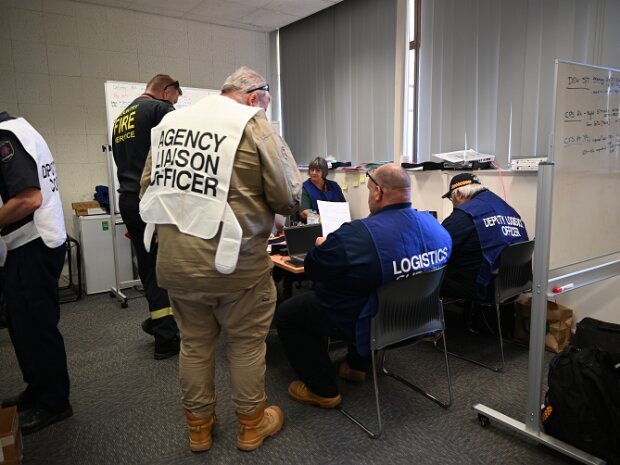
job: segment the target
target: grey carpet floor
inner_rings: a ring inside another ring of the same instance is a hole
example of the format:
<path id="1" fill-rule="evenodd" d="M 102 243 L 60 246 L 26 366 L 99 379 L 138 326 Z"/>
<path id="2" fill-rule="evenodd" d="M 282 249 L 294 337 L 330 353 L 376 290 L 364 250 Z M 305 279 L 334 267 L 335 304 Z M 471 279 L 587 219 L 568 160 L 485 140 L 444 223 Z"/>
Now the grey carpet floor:
<path id="1" fill-rule="evenodd" d="M 206 464 L 570 464 L 575 462 L 547 448 L 525 439 L 499 426 L 481 427 L 471 406 L 480 402 L 518 419 L 525 417 L 527 349 L 509 344 L 506 349 L 508 366 L 505 374 L 499 374 L 450 357 L 455 404 L 447 411 L 389 378 L 381 375 L 379 382 L 385 428 L 382 438 L 374 441 L 338 412 L 298 404 L 287 396 L 287 386 L 294 377 L 275 335 L 269 335 L 266 382 L 269 401 L 282 407 L 286 417 L 284 429 L 255 452 L 245 453 L 235 448 L 236 419 L 229 400 L 230 388 L 226 366 L 224 339 L 222 335 L 217 354 L 218 423 L 214 431 L 214 445 L 210 451 L 200 454 L 190 453 L 181 406 L 177 357 L 161 361 L 152 360 L 153 342 L 140 328 L 140 323 L 147 315 L 146 300 L 134 291 L 130 291 L 129 308 L 123 309 L 106 294 L 86 297 L 77 302 L 62 305 L 61 329 L 65 338 L 72 384 L 71 401 L 75 412 L 73 417 L 24 438 L 24 465 L 86 464 L 144 465 Z M 394 371 L 404 373 L 439 395 L 446 392 L 442 355 L 428 343 L 391 351 L 388 360 Z M 7 330 L 0 331 L 0 399 L 16 394 L 24 387 Z M 374 400 L 371 381 L 359 386 L 341 382 L 345 408 L 369 421 L 374 422 Z M 333 351 L 334 361 L 342 357 L 344 349 L 336 346 Z"/>

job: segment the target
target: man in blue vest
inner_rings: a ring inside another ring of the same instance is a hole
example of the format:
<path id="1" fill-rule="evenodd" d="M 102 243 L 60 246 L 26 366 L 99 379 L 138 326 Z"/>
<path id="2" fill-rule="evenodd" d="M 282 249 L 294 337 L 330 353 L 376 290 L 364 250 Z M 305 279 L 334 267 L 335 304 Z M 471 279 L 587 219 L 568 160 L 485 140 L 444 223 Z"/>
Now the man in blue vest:
<path id="1" fill-rule="evenodd" d="M 492 276 L 499 266 L 499 256 L 508 245 L 528 240 L 527 232 L 519 214 L 502 199 L 484 187 L 476 176 L 470 173 L 461 173 L 452 178 L 449 191 L 441 197 L 451 199 L 454 210 L 441 224 L 449 232 L 453 243 L 453 253 L 448 264 L 442 287 L 442 295 L 447 296 L 465 298 L 469 300 L 488 300 L 492 295 Z"/>
<path id="2" fill-rule="evenodd" d="M 326 238 L 318 238 L 316 247 L 309 252 L 305 260 L 305 273 L 314 283 L 314 291 L 298 295 L 284 302 L 277 311 L 276 322 L 278 333 L 290 363 L 298 378 L 289 385 L 288 392 L 295 401 L 332 409 L 342 401 L 336 381 L 336 370 L 329 357 L 327 337 L 342 339 L 350 343 L 347 358 L 339 365 L 338 374 L 349 381 L 365 381 L 370 361 L 369 352 L 370 319 L 376 312 L 376 289 L 389 282 L 423 271 L 443 266 L 447 263 L 451 250 L 451 238 L 432 215 L 411 209 L 409 176 L 399 165 L 386 164 L 367 174 L 368 202 L 371 215 L 367 218 L 346 223 Z"/>

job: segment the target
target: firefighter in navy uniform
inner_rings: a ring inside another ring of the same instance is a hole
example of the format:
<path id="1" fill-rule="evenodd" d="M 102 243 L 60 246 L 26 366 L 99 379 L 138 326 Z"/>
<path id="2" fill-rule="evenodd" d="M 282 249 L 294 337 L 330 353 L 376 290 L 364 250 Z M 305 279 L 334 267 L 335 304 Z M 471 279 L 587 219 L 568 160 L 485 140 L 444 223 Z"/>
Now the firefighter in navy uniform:
<path id="1" fill-rule="evenodd" d="M 19 412 L 19 421 L 23 434 L 29 434 L 73 415 L 69 399 L 70 385 L 64 341 L 58 327 L 60 312 L 57 294 L 58 281 L 63 267 L 66 249 L 66 232 L 54 161 L 47 145 L 39 133 L 24 118 L 14 118 L 2 111 L 0 118 L 0 233 L 0 281 L 6 300 L 9 332 L 26 386 L 23 392 L 2 402 L 2 407 L 16 406 Z"/>
<path id="2" fill-rule="evenodd" d="M 150 80 L 144 93 L 134 100 L 115 120 L 113 131 L 113 151 L 120 186 L 119 191 L 119 206 L 121 215 L 130 235 L 137 259 L 139 275 L 144 287 L 149 306 L 150 317 L 142 323 L 143 330 L 155 337 L 154 359 L 159 360 L 176 355 L 179 351 L 178 329 L 173 316 L 167 292 L 158 286 L 155 271 L 157 250 L 155 243 L 147 253 L 143 241 L 145 225 L 139 214 L 139 203 L 140 181 L 145 162 L 151 145 L 151 131 L 173 107 L 182 93 L 179 83 L 168 75 L 158 74 Z"/>

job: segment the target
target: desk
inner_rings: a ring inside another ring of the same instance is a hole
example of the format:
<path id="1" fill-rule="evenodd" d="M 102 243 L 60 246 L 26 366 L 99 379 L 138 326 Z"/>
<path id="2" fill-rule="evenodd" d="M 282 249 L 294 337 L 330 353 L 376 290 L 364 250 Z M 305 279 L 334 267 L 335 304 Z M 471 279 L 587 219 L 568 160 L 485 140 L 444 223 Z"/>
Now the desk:
<path id="1" fill-rule="evenodd" d="M 275 267 L 277 267 L 283 270 L 283 283 L 284 299 L 292 298 L 292 285 L 295 278 L 302 278 L 304 273 L 304 266 L 299 267 L 293 266 L 285 262 L 290 259 L 290 257 L 277 254 L 270 256 Z"/>

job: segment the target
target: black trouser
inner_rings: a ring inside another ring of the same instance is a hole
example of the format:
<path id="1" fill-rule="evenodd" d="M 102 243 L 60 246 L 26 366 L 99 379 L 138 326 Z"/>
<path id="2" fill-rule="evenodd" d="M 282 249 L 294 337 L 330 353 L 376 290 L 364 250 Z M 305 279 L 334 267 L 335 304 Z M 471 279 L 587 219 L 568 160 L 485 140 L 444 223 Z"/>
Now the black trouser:
<path id="1" fill-rule="evenodd" d="M 275 320 L 278 334 L 288 359 L 296 375 L 315 394 L 325 397 L 334 397 L 340 393 L 336 382 L 336 370 L 329 356 L 327 341 L 329 336 L 344 340 L 348 339 L 338 329 L 334 327 L 325 311 L 321 306 L 315 292 L 311 291 L 293 297 L 282 303 L 276 313 Z M 369 358 L 359 356 L 354 345 L 350 344 L 347 359 L 352 368 L 364 370 L 368 367 Z"/>
<path id="2" fill-rule="evenodd" d="M 461 273 L 460 271 L 447 268 L 442 282 L 441 293 L 442 297 L 462 298 L 471 301 L 485 301 L 484 295 L 493 295 L 488 292 L 493 290 L 491 285 L 486 289 L 480 288 L 476 282 L 477 276 L 475 275 Z M 478 294 L 479 289 L 483 292 L 484 296 L 482 298 Z"/>
<path id="3" fill-rule="evenodd" d="M 69 407 L 69 395 L 70 385 L 64 341 L 58 327 L 60 312 L 58 300 L 58 281 L 64 264 L 66 244 L 51 250 L 39 238 L 13 250 L 9 251 L 5 265 L 0 271 L 0 278 L 6 301 L 9 332 L 24 380 L 28 384 L 25 393 L 27 400 L 36 406 L 55 412 L 61 412 Z"/>
<path id="4" fill-rule="evenodd" d="M 145 250 L 143 238 L 146 225 L 142 220 L 139 213 L 139 194 L 121 194 L 119 198 L 119 206 L 122 218 L 128 230 L 137 260 L 139 276 L 143 285 L 151 314 L 153 331 L 156 345 L 163 344 L 177 336 L 178 330 L 176 323 L 171 315 L 161 316 L 159 312 L 170 308 L 170 304 L 166 290 L 158 287 L 156 276 L 156 261 L 157 247 L 154 240 L 149 253 Z"/>

